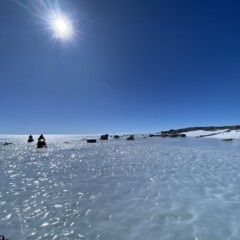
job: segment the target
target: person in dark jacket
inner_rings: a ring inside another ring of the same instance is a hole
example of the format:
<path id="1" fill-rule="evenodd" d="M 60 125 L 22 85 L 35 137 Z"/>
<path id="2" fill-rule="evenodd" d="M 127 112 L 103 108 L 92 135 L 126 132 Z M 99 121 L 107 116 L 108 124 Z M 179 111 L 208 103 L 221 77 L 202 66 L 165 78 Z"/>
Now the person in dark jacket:
<path id="1" fill-rule="evenodd" d="M 28 139 L 28 141 L 29 143 L 34 141 L 33 137 L 32 136 L 31 134 Z"/>
<path id="2" fill-rule="evenodd" d="M 41 134 L 38 139 L 37 148 L 42 148 L 47 147 L 46 144 L 44 136 Z"/>

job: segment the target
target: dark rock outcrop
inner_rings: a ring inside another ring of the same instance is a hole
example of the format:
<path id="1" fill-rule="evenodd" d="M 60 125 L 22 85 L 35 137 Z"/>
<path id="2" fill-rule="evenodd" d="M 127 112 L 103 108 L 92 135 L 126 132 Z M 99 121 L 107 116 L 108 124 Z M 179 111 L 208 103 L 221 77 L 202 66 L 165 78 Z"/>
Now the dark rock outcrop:
<path id="1" fill-rule="evenodd" d="M 201 130 L 208 131 L 214 131 L 228 129 L 227 131 L 236 130 L 240 130 L 240 125 L 235 125 L 233 126 L 216 126 L 200 127 L 192 127 L 176 129 L 177 130 L 172 129 L 168 131 L 163 131 L 159 134 L 163 134 L 165 133 L 169 134 L 172 133 L 176 133 L 176 134 L 185 132 Z"/>
<path id="2" fill-rule="evenodd" d="M 233 138 L 226 138 L 228 139 L 223 139 L 223 141 L 233 141 Z"/>
<path id="3" fill-rule="evenodd" d="M 5 143 L 1 145 L 5 146 L 10 145 L 14 143 L 6 142 Z"/>
<path id="4" fill-rule="evenodd" d="M 186 137 L 186 134 L 178 134 L 179 137 Z"/>
<path id="5" fill-rule="evenodd" d="M 114 139 L 119 139 L 120 137 L 118 135 L 114 135 Z"/>
<path id="6" fill-rule="evenodd" d="M 150 134 L 149 137 L 174 137 L 172 138 L 177 137 L 186 137 L 186 136 L 185 134 L 177 133 L 173 131 L 168 131 L 170 132 L 164 131 L 166 132 L 161 132 L 161 134 Z"/>
<path id="7" fill-rule="evenodd" d="M 100 140 L 108 140 L 109 135 L 107 134 L 103 135 L 101 135 Z"/>
<path id="8" fill-rule="evenodd" d="M 87 143 L 96 143 L 96 139 L 87 139 Z"/>
<path id="9" fill-rule="evenodd" d="M 219 132 L 215 133 L 209 134 L 197 136 L 196 138 L 199 138 L 212 136 L 220 134 L 222 132 Z"/>
<path id="10" fill-rule="evenodd" d="M 163 135 L 161 134 L 150 134 L 149 137 L 163 137 Z"/>
<path id="11" fill-rule="evenodd" d="M 130 135 L 127 139 L 128 140 L 135 140 L 134 137 L 134 135 Z"/>

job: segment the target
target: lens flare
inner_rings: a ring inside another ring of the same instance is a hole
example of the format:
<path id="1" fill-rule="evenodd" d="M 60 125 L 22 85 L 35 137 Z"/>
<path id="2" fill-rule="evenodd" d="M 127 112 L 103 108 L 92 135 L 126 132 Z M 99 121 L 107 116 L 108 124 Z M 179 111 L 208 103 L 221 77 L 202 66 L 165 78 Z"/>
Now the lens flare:
<path id="1" fill-rule="evenodd" d="M 74 34 L 73 24 L 71 22 L 70 18 L 69 18 L 62 13 L 55 15 L 55 13 L 51 16 L 52 20 L 50 24 L 51 27 L 54 35 L 54 38 L 58 39 L 67 40 L 72 38 Z"/>
<path id="2" fill-rule="evenodd" d="M 76 29 L 76 18 L 73 17 L 71 11 L 67 11 L 66 7 L 60 4 L 59 0 L 34 0 L 28 1 L 24 3 L 17 0 L 20 5 L 34 14 L 37 18 L 41 20 L 42 28 L 52 34 L 52 37 L 54 41 L 66 43 L 66 42 L 74 39 L 78 35 L 78 31 Z"/>

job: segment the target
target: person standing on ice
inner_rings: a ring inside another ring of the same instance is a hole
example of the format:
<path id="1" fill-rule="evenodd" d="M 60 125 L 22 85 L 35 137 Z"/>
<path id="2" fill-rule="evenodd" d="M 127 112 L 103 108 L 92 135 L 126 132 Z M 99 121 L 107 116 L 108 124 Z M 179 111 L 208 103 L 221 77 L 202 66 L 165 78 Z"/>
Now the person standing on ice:
<path id="1" fill-rule="evenodd" d="M 28 139 L 28 143 L 35 141 L 34 140 L 31 134 Z M 1 239 L 0 238 L 0 240 L 1 240 Z"/>
<path id="2" fill-rule="evenodd" d="M 44 134 L 41 134 L 38 139 L 37 148 L 42 148 L 47 147 L 46 144 L 45 139 L 43 135 Z"/>

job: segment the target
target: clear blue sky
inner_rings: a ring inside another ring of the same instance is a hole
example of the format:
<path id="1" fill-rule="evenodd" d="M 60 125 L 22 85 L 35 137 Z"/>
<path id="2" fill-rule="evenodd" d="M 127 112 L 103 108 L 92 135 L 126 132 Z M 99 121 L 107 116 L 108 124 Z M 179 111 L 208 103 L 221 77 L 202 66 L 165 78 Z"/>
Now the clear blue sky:
<path id="1" fill-rule="evenodd" d="M 240 124 L 240 109 L 239 105 L 240 75 L 240 1 L 204 0 L 200 1 L 188 0 L 63 0 L 59 2 L 63 10 L 71 12 L 79 35 L 64 45 L 59 42 L 52 42 L 52 32 L 44 31 L 46 27 L 39 17 L 31 11 L 32 1 L 0 0 L 0 7 L 0 126 L 0 133 L 13 134 L 65 134 L 107 133 L 118 132 L 155 132 L 172 128 L 192 126 L 223 125 Z M 24 3 L 24 7 L 19 3 Z"/>

